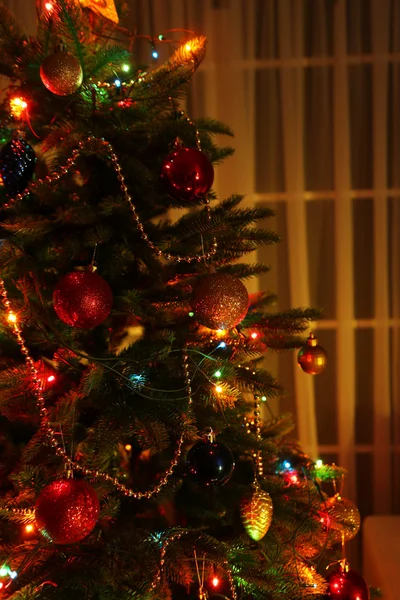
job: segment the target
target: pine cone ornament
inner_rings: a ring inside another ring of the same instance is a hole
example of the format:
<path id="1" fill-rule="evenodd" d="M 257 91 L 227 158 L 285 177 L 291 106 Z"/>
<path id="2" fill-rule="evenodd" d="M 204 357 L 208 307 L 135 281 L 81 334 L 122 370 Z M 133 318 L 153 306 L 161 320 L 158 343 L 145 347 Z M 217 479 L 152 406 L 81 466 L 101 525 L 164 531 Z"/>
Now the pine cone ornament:
<path id="1" fill-rule="evenodd" d="M 270 495 L 256 486 L 251 496 L 242 501 L 240 510 L 242 522 L 249 537 L 255 541 L 260 541 L 266 534 L 271 524 L 273 512 L 273 505 Z"/>

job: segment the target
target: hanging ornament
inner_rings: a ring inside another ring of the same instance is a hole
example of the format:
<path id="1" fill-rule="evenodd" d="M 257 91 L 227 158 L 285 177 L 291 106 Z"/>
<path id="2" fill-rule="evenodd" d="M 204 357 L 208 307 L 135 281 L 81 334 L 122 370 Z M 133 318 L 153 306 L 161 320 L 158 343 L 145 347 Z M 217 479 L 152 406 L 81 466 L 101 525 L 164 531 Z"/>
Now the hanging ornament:
<path id="1" fill-rule="evenodd" d="M 89 271 L 83 271 L 81 272 L 71 272 L 64 276 L 57 285 L 53 294 L 53 303 L 55 311 L 60 319 L 68 325 L 83 329 L 90 329 L 99 325 L 107 318 L 111 310 L 113 299 L 112 292 L 107 282 L 95 272 Z"/>
<path id="2" fill-rule="evenodd" d="M 44 60 L 40 68 L 40 76 L 43 83 L 48 90 L 54 94 L 60 96 L 68 96 L 76 92 L 81 86 L 83 79 L 83 73 L 81 65 L 77 58 L 67 52 L 65 46 L 61 45 L 55 52 Z"/>
<path id="3" fill-rule="evenodd" d="M 79 542 L 89 535 L 94 528 L 98 520 L 100 509 L 99 501 L 94 489 L 85 481 L 70 478 L 56 481 L 46 486 L 37 498 L 35 509 L 35 519 L 37 528 L 45 538 L 57 544 L 71 544 Z"/>
<path id="4" fill-rule="evenodd" d="M 245 529 L 250 538 L 255 541 L 260 541 L 266 534 L 271 524 L 273 512 L 273 506 L 271 498 L 269 494 L 261 489 L 257 484 L 255 484 L 253 493 L 250 497 L 243 499 L 240 509 L 241 518 Z"/>
<path id="5" fill-rule="evenodd" d="M 320 514 L 321 522 L 326 526 L 329 531 L 329 539 L 331 543 L 347 542 L 354 538 L 359 531 L 361 523 L 361 517 L 357 506 L 349 500 L 340 496 L 340 494 L 336 494 L 333 497 L 329 498 L 321 505 Z"/>
<path id="6" fill-rule="evenodd" d="M 331 573 L 328 577 L 328 588 L 329 592 L 327 597 L 333 600 L 369 600 L 370 598 L 369 588 L 364 579 L 355 571 L 349 568 L 347 561 L 343 560 L 340 565 L 340 567 Z"/>
<path id="7" fill-rule="evenodd" d="M 166 157 L 163 163 L 161 171 L 161 177 L 166 186 L 167 193 L 179 200 L 192 201 L 201 199 L 208 193 L 212 186 L 214 178 L 214 170 L 212 164 L 204 153 L 196 148 L 179 147 Z"/>
<path id="8" fill-rule="evenodd" d="M 243 320 L 247 313 L 249 299 L 247 290 L 243 283 L 235 276 L 223 273 L 215 273 L 206 276 L 199 280 L 194 289 L 191 303 L 193 312 L 195 317 L 199 323 L 211 329 L 229 329 L 234 327 Z"/>
<path id="9" fill-rule="evenodd" d="M 32 147 L 22 139 L 18 138 L 12 140 L 3 146 L 0 152 L 0 175 L 7 195 L 14 196 L 24 190 L 30 181 L 34 173 L 36 160 L 36 155 Z"/>
<path id="10" fill-rule="evenodd" d="M 319 374 L 325 369 L 327 362 L 327 356 L 326 352 L 322 346 L 318 345 L 318 341 L 311 332 L 305 345 L 301 348 L 298 354 L 298 363 L 302 370 L 308 374 L 315 375 Z"/>
<path id="11" fill-rule="evenodd" d="M 205 440 L 197 442 L 189 451 L 187 458 L 187 463 L 190 474 L 195 483 L 207 486 L 215 486 L 225 484 L 230 478 L 233 472 L 235 465 L 234 458 L 232 453 L 228 446 L 220 442 L 216 442 L 212 430 L 207 435 Z"/>

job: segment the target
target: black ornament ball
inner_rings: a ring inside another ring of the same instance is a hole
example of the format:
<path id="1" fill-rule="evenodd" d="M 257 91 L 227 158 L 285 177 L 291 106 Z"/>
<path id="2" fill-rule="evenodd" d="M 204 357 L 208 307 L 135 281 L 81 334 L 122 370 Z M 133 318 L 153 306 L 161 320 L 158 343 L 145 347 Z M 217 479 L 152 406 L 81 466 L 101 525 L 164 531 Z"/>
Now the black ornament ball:
<path id="1" fill-rule="evenodd" d="M 195 483 L 206 486 L 216 486 L 225 484 L 230 478 L 233 472 L 235 465 L 234 457 L 229 447 L 222 443 L 215 441 L 211 442 L 207 440 L 196 443 L 190 450 L 187 457 L 187 463 L 190 475 Z"/>
<path id="2" fill-rule="evenodd" d="M 22 139 L 14 139 L 3 146 L 0 152 L 0 173 L 7 196 L 13 196 L 21 192 L 26 188 L 34 173 L 36 160 L 36 155 L 32 147 Z"/>
<path id="3" fill-rule="evenodd" d="M 203 198 L 211 188 L 214 180 L 214 170 L 211 162 L 203 152 L 195 148 L 189 148 L 183 147 L 177 149 L 167 156 L 162 166 L 161 173 L 161 177 L 165 184 L 167 192 L 176 199 L 187 201 L 194 201 Z"/>

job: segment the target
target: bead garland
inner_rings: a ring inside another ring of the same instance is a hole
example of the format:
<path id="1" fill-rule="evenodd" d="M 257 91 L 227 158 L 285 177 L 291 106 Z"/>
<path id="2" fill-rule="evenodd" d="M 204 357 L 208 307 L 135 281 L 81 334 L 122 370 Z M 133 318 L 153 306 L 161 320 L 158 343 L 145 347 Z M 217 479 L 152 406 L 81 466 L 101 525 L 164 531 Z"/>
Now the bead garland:
<path id="1" fill-rule="evenodd" d="M 245 415 L 244 421 L 247 433 L 249 434 L 253 431 L 255 434 L 257 441 L 261 441 L 262 439 L 261 431 L 260 406 L 260 399 L 259 395 L 255 394 L 254 397 L 254 418 L 250 421 Z M 254 461 L 255 467 L 255 473 L 256 477 L 262 478 L 264 471 L 262 452 L 259 448 L 258 450 L 253 450 L 252 455 Z"/>
<path id="2" fill-rule="evenodd" d="M 217 241 L 214 236 L 211 246 L 211 250 L 198 254 L 185 256 L 179 255 L 175 256 L 163 251 L 154 244 L 149 238 L 142 223 L 134 205 L 122 172 L 122 168 L 111 144 L 103 138 L 97 138 L 93 136 L 89 136 L 85 141 L 80 141 L 77 148 L 73 150 L 71 155 L 67 160 L 64 166 L 60 167 L 55 173 L 37 181 L 31 183 L 21 192 L 4 204 L 4 208 L 8 208 L 17 200 L 21 200 L 27 195 L 36 189 L 41 185 L 49 184 L 59 180 L 62 176 L 66 175 L 71 167 L 75 165 L 76 161 L 82 150 L 86 147 L 92 147 L 96 142 L 102 145 L 108 153 L 125 199 L 130 206 L 135 224 L 140 233 L 141 238 L 152 252 L 156 256 L 164 259 L 168 261 L 185 262 L 189 264 L 195 261 L 199 262 L 208 260 L 217 253 Z M 205 199 L 208 221 L 211 220 L 209 205 L 209 200 Z M 196 141 L 198 137 L 198 132 L 196 129 Z"/>
<path id="3" fill-rule="evenodd" d="M 155 486 L 146 492 L 136 492 L 119 482 L 117 478 L 101 472 L 86 467 L 71 459 L 68 455 L 65 448 L 58 443 L 55 430 L 51 426 L 50 421 L 49 412 L 45 405 L 45 400 L 42 394 L 42 386 L 38 371 L 26 345 L 21 333 L 16 314 L 12 310 L 5 285 L 4 280 L 0 277 L 0 292 L 3 303 L 6 309 L 8 322 L 12 325 L 12 329 L 28 367 L 32 374 L 32 378 L 34 385 L 34 393 L 36 397 L 36 402 L 41 418 L 41 427 L 45 430 L 48 444 L 55 449 L 56 455 L 63 459 L 64 463 L 71 469 L 78 471 L 95 479 L 114 484 L 115 489 L 126 496 L 138 499 L 149 499 L 160 492 L 163 487 L 167 484 L 169 479 L 172 475 L 182 453 L 182 448 L 184 440 L 184 433 L 181 434 L 175 451 L 169 467 L 165 472 L 163 476 Z M 191 382 L 189 371 L 188 358 L 186 350 L 183 354 L 183 365 L 187 396 L 188 396 L 188 408 L 193 404 Z"/>

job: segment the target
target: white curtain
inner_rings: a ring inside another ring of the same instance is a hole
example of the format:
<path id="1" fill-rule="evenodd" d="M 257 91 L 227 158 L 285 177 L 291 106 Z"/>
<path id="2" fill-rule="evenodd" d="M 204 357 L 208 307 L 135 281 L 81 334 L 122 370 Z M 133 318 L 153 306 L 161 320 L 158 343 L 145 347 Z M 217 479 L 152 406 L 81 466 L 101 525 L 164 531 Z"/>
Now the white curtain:
<path id="1" fill-rule="evenodd" d="M 273 270 L 252 286 L 279 292 L 278 308 L 312 305 L 323 308 L 324 317 L 316 326 L 316 334 L 330 356 L 326 372 L 314 378 L 301 372 L 292 354 L 267 357 L 268 364 L 285 385 L 286 392 L 275 409 L 293 411 L 299 436 L 310 455 L 341 464 L 349 469 L 345 495 L 358 502 L 363 514 L 400 512 L 400 387 L 398 382 L 400 362 L 400 118 L 397 111 L 400 104 L 400 0 L 197 0 L 129 0 L 130 13 L 125 24 L 153 37 L 170 29 L 184 29 L 208 35 L 208 56 L 193 80 L 186 108 L 192 116 L 208 115 L 226 122 L 235 132 L 235 156 L 217 169 L 215 188 L 221 198 L 233 192 L 247 193 L 247 204 L 267 204 L 276 210 L 275 223 L 268 223 L 280 232 L 284 241 L 276 248 L 263 250 L 254 258 L 271 264 Z M 32 28 L 35 0 L 8 0 L 20 15 L 27 10 L 26 18 Z M 151 44 L 143 41 L 135 48 L 141 59 L 151 63 Z M 168 48 L 159 48 L 161 60 L 168 54 Z"/>

